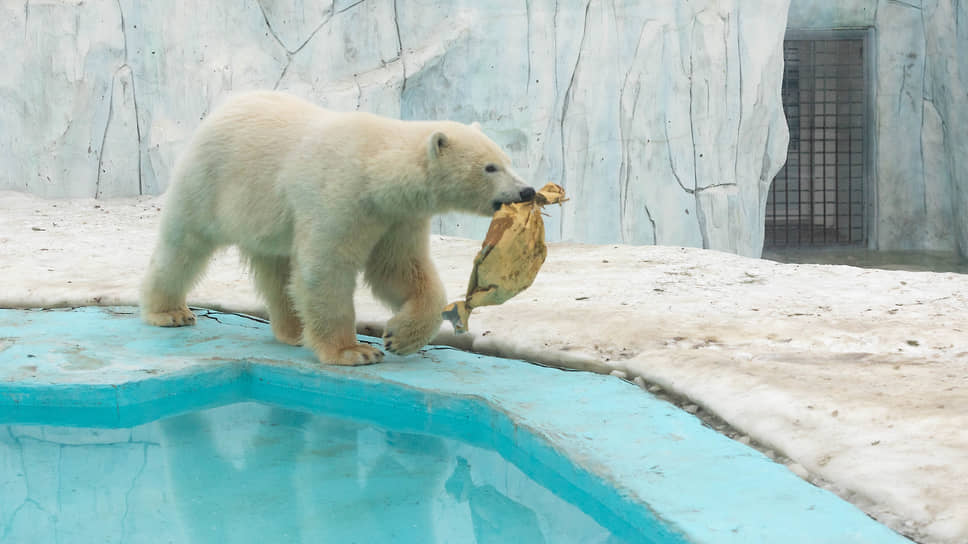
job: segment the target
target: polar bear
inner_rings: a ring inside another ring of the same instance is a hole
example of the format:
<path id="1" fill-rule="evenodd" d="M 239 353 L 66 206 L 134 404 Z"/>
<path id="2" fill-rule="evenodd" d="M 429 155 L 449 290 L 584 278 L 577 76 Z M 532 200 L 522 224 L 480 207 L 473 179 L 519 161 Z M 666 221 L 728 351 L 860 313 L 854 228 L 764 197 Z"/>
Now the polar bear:
<path id="1" fill-rule="evenodd" d="M 353 296 L 360 270 L 376 296 L 396 312 L 386 325 L 383 340 L 386 351 L 409 355 L 427 343 L 438 332 L 447 297 L 429 254 L 430 217 L 453 210 L 490 216 L 501 204 L 532 199 L 536 192 L 513 171 L 508 157 L 478 126 L 448 121 L 402 121 L 360 112 L 334 112 L 284 93 L 263 91 L 236 95 L 211 113 L 201 124 L 174 169 L 157 242 L 141 292 L 142 318 L 156 326 L 194 325 L 195 317 L 186 304 L 186 295 L 217 248 L 235 244 L 250 266 L 257 289 L 266 302 L 273 334 L 281 342 L 307 345 L 323 363 L 347 365 L 371 364 L 383 359 L 383 351 L 356 341 Z"/>

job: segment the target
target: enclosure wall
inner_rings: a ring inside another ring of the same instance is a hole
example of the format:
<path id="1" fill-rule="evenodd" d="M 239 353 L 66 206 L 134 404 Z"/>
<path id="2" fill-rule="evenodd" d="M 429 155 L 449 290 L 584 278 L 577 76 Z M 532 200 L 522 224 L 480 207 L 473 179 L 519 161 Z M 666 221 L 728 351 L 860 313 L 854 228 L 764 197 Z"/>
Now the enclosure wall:
<path id="1" fill-rule="evenodd" d="M 688 245 L 758 255 L 762 244 L 766 191 L 785 154 L 787 133 L 780 102 L 782 41 L 788 2 L 736 0 L 617 2 L 594 0 L 523 0 L 430 2 L 424 0 L 307 2 L 300 0 L 165 2 L 110 1 L 46 2 L 30 1 L 0 3 L 0 45 L 7 60 L 0 72 L 0 189 L 17 189 L 48 197 L 104 197 L 163 193 L 172 164 L 201 118 L 228 92 L 256 88 L 282 88 L 332 108 L 367 110 L 391 116 L 479 121 L 536 186 L 553 180 L 564 185 L 573 200 L 549 218 L 549 238 L 584 242 Z M 482 236 L 487 219 L 445 216 L 435 226 L 443 234 Z"/>

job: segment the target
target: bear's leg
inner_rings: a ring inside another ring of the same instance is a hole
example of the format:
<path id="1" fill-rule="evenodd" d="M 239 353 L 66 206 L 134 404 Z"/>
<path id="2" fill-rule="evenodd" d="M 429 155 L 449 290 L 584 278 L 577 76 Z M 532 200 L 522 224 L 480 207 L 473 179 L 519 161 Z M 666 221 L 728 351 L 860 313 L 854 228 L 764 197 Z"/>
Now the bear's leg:
<path id="1" fill-rule="evenodd" d="M 324 363 L 349 366 L 372 364 L 381 361 L 384 353 L 370 345 L 358 343 L 355 332 L 355 316 L 353 297 L 357 269 L 351 264 L 339 262 L 339 250 L 326 251 L 319 245 L 312 250 L 300 252 L 295 256 L 290 287 L 290 295 L 297 313 L 303 324 L 303 341 L 317 356 Z M 312 255 L 322 255 L 322 258 L 313 258 Z"/>
<path id="2" fill-rule="evenodd" d="M 256 287 L 266 301 L 270 321 L 270 325 L 277 340 L 281 342 L 293 345 L 300 345 L 302 335 L 302 325 L 296 313 L 287 291 L 290 275 L 290 259 L 286 257 L 248 257 L 253 274 Z"/>
<path id="3" fill-rule="evenodd" d="M 446 304 L 445 290 L 430 257 L 429 248 L 430 220 L 421 220 L 393 226 L 374 247 L 366 263 L 365 278 L 376 296 L 391 307 L 396 313 L 387 323 L 383 339 L 385 348 L 392 353 L 403 355 L 413 353 L 428 343 L 438 333 L 442 319 L 441 312 Z"/>
<path id="4" fill-rule="evenodd" d="M 185 297 L 205 268 L 215 248 L 213 245 L 194 236 L 183 234 L 177 237 L 166 236 L 167 229 L 163 228 L 161 236 L 151 258 L 148 273 L 143 283 L 140 302 L 143 320 L 152 325 L 167 327 L 191 325 L 195 324 L 195 316 L 187 306 Z"/>

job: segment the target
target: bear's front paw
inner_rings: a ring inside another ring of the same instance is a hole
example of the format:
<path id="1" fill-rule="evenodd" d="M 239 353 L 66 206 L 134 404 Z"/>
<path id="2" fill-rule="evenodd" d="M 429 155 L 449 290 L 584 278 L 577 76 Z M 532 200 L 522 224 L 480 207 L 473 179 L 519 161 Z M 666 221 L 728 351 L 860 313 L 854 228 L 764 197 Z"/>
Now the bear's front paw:
<path id="1" fill-rule="evenodd" d="M 414 353 L 429 342 L 436 334 L 440 328 L 441 318 L 437 315 L 422 321 L 398 315 L 388 321 L 386 330 L 383 336 L 384 346 L 387 351 L 397 355 L 406 355 Z"/>
<path id="2" fill-rule="evenodd" d="M 192 325 L 196 324 L 196 318 L 193 312 L 186 307 L 166 311 L 156 312 L 143 312 L 143 320 L 151 325 L 165 327 L 176 327 Z"/>
<path id="3" fill-rule="evenodd" d="M 317 352 L 317 356 L 322 363 L 344 366 L 357 366 L 373 364 L 380 362 L 384 356 L 383 352 L 378 349 L 366 344 L 355 344 L 357 345 L 337 350 L 321 350 Z"/>

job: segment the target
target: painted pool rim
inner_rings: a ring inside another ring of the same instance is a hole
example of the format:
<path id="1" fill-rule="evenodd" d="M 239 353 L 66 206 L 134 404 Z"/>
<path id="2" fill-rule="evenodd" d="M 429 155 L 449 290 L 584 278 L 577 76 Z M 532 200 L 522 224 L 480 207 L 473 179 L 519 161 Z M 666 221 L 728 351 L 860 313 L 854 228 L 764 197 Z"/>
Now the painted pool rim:
<path id="1" fill-rule="evenodd" d="M 494 450 L 569 501 L 580 501 L 580 507 L 618 536 L 632 542 L 678 543 L 803 542 L 908 542 L 845 501 L 807 483 L 758 452 L 706 428 L 697 418 L 615 377 L 569 372 L 432 345 L 411 357 L 388 356 L 384 363 L 366 367 L 321 367 L 307 350 L 273 342 L 268 326 L 235 314 L 214 312 L 194 328 L 160 329 L 141 324 L 135 308 L 90 307 L 65 310 L 0 310 L 0 423 L 129 427 L 178 413 L 248 400 L 356 418 L 399 430 L 437 434 Z M 77 372 L 63 370 L 65 345 L 79 353 L 92 349 L 118 351 L 115 364 L 103 371 Z M 10 373 L 15 366 L 41 370 L 32 377 Z"/>

